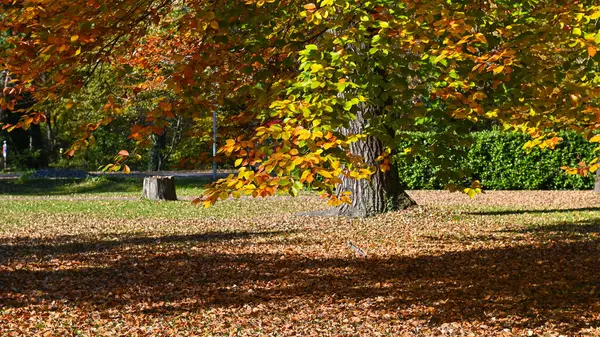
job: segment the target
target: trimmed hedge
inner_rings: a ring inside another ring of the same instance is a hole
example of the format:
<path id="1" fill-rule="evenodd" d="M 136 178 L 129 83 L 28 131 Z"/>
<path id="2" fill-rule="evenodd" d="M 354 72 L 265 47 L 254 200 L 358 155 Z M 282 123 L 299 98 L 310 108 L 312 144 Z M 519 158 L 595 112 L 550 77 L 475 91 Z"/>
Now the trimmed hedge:
<path id="1" fill-rule="evenodd" d="M 472 133 L 473 141 L 472 145 L 466 148 L 467 156 L 454 160 L 455 170 L 463 170 L 470 173 L 463 175 L 462 179 L 456 180 L 450 182 L 465 184 L 474 179 L 480 180 L 484 188 L 490 190 L 540 190 L 593 189 L 594 183 L 594 176 L 583 177 L 574 175 L 569 175 L 559 168 L 564 165 L 575 167 L 582 160 L 590 161 L 594 157 L 593 150 L 596 146 L 577 134 L 565 132 L 558 134 L 564 139 L 554 150 L 534 148 L 529 154 L 522 147 L 531 138 L 525 134 L 494 131 Z M 398 156 L 400 178 L 406 189 L 442 189 L 447 181 L 443 181 L 438 177 L 446 174 L 440 171 L 441 167 L 433 164 L 429 154 L 424 155 L 416 155 L 410 158 Z M 416 138 L 420 145 L 433 144 L 434 140 L 431 134 L 419 134 Z M 399 144 L 400 151 L 405 148 L 410 147 L 411 143 L 407 141 Z"/>

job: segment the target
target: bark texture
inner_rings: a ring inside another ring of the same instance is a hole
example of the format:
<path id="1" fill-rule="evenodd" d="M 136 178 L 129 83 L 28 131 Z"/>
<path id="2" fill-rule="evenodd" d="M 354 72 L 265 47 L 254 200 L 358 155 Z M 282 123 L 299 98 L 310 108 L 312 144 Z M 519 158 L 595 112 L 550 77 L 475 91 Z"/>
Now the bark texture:
<path id="1" fill-rule="evenodd" d="M 356 180 L 343 177 L 342 183 L 338 188 L 338 194 L 348 191 L 352 192 L 352 203 L 343 205 L 332 210 L 337 215 L 355 217 L 366 217 L 387 212 L 405 209 L 417 205 L 401 187 L 399 181 L 399 173 L 394 164 L 390 170 L 384 172 L 378 169 L 370 180 Z M 378 164 L 376 160 L 384 151 L 384 147 L 381 141 L 373 136 L 369 136 L 364 140 L 353 143 L 350 148 L 352 155 L 363 157 L 366 164 L 374 166 Z M 362 133 L 367 123 L 366 116 L 372 115 L 370 109 L 377 109 L 361 103 L 357 112 L 357 118 L 346 128 L 342 129 L 342 133 L 346 135 Z"/>
<path id="2" fill-rule="evenodd" d="M 352 193 L 352 203 L 343 205 L 323 211 L 305 213 L 300 215 L 317 216 L 329 216 L 368 217 L 387 212 L 406 209 L 417 204 L 400 186 L 398 168 L 393 164 L 390 170 L 384 172 L 379 170 L 368 180 L 363 179 L 359 180 L 342 177 L 342 182 L 337 191 L 338 195 L 348 191 Z M 350 148 L 352 155 L 364 158 L 365 163 L 372 166 L 377 166 L 377 159 L 384 151 L 383 143 L 376 136 L 369 136 L 364 140 L 353 143 Z M 366 118 L 373 108 L 366 105 L 361 105 L 358 110 L 356 120 L 352 121 L 347 128 L 341 129 L 342 133 L 346 135 L 362 133 L 367 124 Z"/>
<path id="3" fill-rule="evenodd" d="M 596 178 L 595 182 L 594 193 L 600 194 L 600 169 L 599 169 L 597 170 L 596 171 Z"/>
<path id="4" fill-rule="evenodd" d="M 142 197 L 143 199 L 156 200 L 177 200 L 175 185 L 175 180 L 173 176 L 154 176 L 144 178 L 143 184 Z"/>

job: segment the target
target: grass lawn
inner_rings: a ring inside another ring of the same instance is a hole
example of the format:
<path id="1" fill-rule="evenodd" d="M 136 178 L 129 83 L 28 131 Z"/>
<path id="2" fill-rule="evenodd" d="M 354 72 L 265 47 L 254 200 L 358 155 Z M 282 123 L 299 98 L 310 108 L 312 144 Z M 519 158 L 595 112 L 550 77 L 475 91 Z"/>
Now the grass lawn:
<path id="1" fill-rule="evenodd" d="M 55 196 L 82 195 L 86 197 L 98 196 L 99 197 L 139 197 L 141 194 L 141 187 L 143 183 L 143 178 L 127 178 L 100 176 L 84 179 L 22 179 L 0 180 L 0 196 Z M 178 195 L 185 196 L 196 196 L 201 193 L 201 187 L 206 184 L 211 181 L 203 178 L 185 178 L 175 177 Z"/>
<path id="2" fill-rule="evenodd" d="M 491 336 L 600 336 L 600 197 L 589 192 L 549 191 L 515 192 L 490 192 L 472 200 L 463 195 L 437 191 L 412 191 L 420 207 L 363 220 L 295 216 L 297 212 L 326 207 L 318 197 L 306 193 L 298 198 L 278 197 L 266 200 L 230 200 L 208 209 L 192 206 L 189 201 L 153 202 L 138 200 L 142 182 L 128 179 L 99 181 L 54 181 L 0 182 L 0 336 L 334 336 Z M 199 193 L 202 182 L 178 180 L 178 196 L 191 197 Z M 356 256 L 347 241 L 367 252 L 367 257 Z"/>

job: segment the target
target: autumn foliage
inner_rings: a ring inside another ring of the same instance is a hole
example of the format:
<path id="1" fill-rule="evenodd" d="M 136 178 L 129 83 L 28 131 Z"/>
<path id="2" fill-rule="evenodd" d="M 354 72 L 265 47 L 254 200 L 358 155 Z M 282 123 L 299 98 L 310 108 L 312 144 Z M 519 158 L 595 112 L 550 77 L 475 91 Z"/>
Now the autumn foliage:
<path id="1" fill-rule="evenodd" d="M 104 108 L 105 119 L 118 118 L 143 92 L 169 91 L 169 99 L 158 99 L 148 115 L 149 125 L 133 125 L 131 138 L 141 143 L 180 115 L 200 123 L 216 108 L 223 110 L 232 137 L 221 145 L 221 154 L 234 157 L 239 173 L 219 182 L 202 197 L 207 206 L 230 196 L 270 196 L 283 191 L 293 195 L 306 186 L 326 193 L 334 205 L 349 201 L 350 195 L 334 192 L 343 179 L 368 179 L 372 174 L 396 169 L 391 159 L 397 152 L 396 144 L 406 136 L 406 131 L 435 131 L 441 142 L 450 143 L 483 120 L 494 120 L 508 129 L 529 133 L 534 138 L 527 146 L 554 147 L 560 140 L 553 132 L 570 127 L 597 142 L 600 138 L 593 136 L 599 125 L 597 57 L 600 8 L 594 1 L 574 1 L 559 3 L 553 1 L 473 0 L 466 1 L 322 0 L 316 2 L 235 0 L 221 1 L 67 1 L 63 0 L 17 1 L 3 0 L 0 31 L 7 31 L 9 48 L 1 51 L 1 67 L 10 73 L 11 83 L 5 87 L 1 105 L 12 110 L 22 95 L 32 95 L 39 104 L 33 109 L 22 112 L 21 127 L 44 121 L 43 102 L 63 99 L 83 86 L 100 66 L 114 70 L 122 95 L 109 99 Z M 374 163 L 367 163 L 349 148 L 371 136 L 385 146 Z M 366 118 L 361 133 L 342 132 L 359 113 Z M 595 171 L 596 163 L 583 163 L 580 170 Z M 465 191 L 471 194 L 480 192 L 477 181 Z M 435 148 L 422 149 L 443 160 Z"/>

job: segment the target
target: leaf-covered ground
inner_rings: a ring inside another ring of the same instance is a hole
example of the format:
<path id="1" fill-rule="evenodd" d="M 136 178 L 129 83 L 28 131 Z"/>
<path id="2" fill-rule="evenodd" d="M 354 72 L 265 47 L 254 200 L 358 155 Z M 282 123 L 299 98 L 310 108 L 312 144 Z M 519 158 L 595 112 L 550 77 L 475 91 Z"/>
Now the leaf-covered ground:
<path id="1" fill-rule="evenodd" d="M 307 195 L 294 199 L 280 196 L 269 200 L 227 201 L 207 210 L 190 205 L 188 201 L 157 203 L 137 200 L 129 194 L 60 195 L 48 197 L 0 194 L 0 336 L 435 336 L 600 336 L 600 198 L 588 192 L 491 192 L 471 200 L 464 195 L 433 191 L 410 192 L 421 207 L 364 220 L 302 217 L 294 213 L 324 207 L 318 197 Z M 355 254 L 348 241 L 368 253 L 367 258 Z"/>

